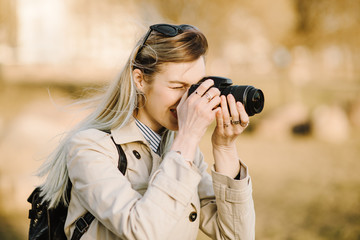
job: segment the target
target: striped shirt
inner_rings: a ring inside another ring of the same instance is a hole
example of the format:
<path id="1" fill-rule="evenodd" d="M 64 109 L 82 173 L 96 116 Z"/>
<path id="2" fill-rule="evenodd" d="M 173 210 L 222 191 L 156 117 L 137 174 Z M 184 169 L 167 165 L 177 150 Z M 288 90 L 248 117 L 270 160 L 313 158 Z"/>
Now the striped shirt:
<path id="1" fill-rule="evenodd" d="M 161 140 L 161 136 L 148 127 L 137 119 L 135 119 L 135 123 L 142 133 L 144 137 L 149 143 L 152 150 L 154 152 L 159 155 L 160 150 L 159 148 Z"/>

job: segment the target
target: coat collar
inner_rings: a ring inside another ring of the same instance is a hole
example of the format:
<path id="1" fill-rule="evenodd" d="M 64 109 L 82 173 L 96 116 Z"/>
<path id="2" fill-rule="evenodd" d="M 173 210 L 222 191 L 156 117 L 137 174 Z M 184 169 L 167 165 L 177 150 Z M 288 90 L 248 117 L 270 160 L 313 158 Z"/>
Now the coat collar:
<path id="1" fill-rule="evenodd" d="M 111 132 L 115 142 L 118 144 L 123 144 L 133 142 L 142 142 L 146 144 L 148 144 L 140 130 L 136 125 L 134 118 L 132 118 L 128 124 L 120 128 L 116 128 L 111 130 Z"/>

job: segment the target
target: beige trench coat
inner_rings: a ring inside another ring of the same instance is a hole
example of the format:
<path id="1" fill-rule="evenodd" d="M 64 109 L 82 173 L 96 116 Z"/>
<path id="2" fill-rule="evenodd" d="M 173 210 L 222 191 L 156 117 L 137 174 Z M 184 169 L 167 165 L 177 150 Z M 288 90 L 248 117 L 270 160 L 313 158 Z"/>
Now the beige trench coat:
<path id="1" fill-rule="evenodd" d="M 92 239 L 131 239 L 144 240 L 148 239 L 157 240 L 196 239 L 199 228 L 213 239 L 255 239 L 255 217 L 253 201 L 251 180 L 246 167 L 242 162 L 241 180 L 234 180 L 212 170 L 212 178 L 206 171 L 207 165 L 199 151 L 191 168 L 179 153 L 173 152 L 167 153 L 162 159 L 152 151 L 133 120 L 129 125 L 120 129 L 111 130 L 116 143 L 121 144 L 126 154 L 128 163 L 125 177 L 121 174 L 117 167 L 118 161 L 118 152 L 108 133 L 93 129 L 83 131 L 79 133 L 71 140 L 67 165 L 70 179 L 73 184 L 65 227 L 65 232 L 69 240 L 75 227 L 74 222 L 88 211 L 96 217 L 87 232 L 82 236 L 81 240 Z"/>

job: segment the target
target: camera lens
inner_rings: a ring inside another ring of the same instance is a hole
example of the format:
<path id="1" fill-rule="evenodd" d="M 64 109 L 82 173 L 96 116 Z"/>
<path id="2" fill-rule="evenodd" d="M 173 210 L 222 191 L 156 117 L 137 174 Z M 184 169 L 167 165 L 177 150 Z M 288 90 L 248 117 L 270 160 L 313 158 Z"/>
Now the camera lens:
<path id="1" fill-rule="evenodd" d="M 264 104 L 264 96 L 263 92 L 259 89 L 257 89 L 252 86 L 246 86 L 248 85 L 240 86 L 238 85 L 235 85 L 227 87 L 227 91 L 222 92 L 222 94 L 226 95 L 230 92 L 234 97 L 236 101 L 238 101 L 242 102 L 248 115 L 251 116 L 255 114 L 259 113 L 263 110 Z"/>
<path id="2" fill-rule="evenodd" d="M 254 107 L 257 111 L 262 108 L 263 104 L 262 106 L 260 94 L 259 92 L 256 92 L 253 97 L 252 100 L 254 104 Z"/>
<path id="3" fill-rule="evenodd" d="M 247 102 L 249 110 L 252 114 L 260 113 L 263 109 L 264 105 L 264 97 L 263 92 L 259 89 L 252 88 L 249 92 L 247 98 Z"/>

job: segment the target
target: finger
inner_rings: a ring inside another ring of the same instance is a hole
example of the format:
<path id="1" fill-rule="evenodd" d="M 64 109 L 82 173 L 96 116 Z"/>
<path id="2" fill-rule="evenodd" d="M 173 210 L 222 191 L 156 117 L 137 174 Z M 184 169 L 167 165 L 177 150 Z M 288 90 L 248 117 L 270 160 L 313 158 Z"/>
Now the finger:
<path id="1" fill-rule="evenodd" d="M 217 127 L 221 134 L 222 132 L 223 134 L 224 128 L 224 123 L 221 109 L 220 107 L 214 110 L 215 112 L 216 110 L 216 117 Z"/>
<path id="2" fill-rule="evenodd" d="M 228 105 L 230 112 L 230 114 L 232 121 L 239 121 L 240 115 L 239 117 L 239 112 L 237 106 L 234 96 L 231 94 L 230 93 L 227 97 Z"/>
<path id="3" fill-rule="evenodd" d="M 210 79 L 207 79 L 207 80 L 200 84 L 200 86 L 195 90 L 195 94 L 201 97 L 206 93 L 208 89 L 214 85 L 214 81 Z"/>
<path id="4" fill-rule="evenodd" d="M 220 104 L 222 112 L 224 125 L 225 127 L 229 127 L 230 123 L 230 115 L 228 110 L 227 101 L 225 96 L 221 96 L 221 102 Z"/>
<path id="5" fill-rule="evenodd" d="M 217 130 L 219 134 L 222 135 L 224 134 L 224 127 L 225 129 L 224 122 L 222 112 L 220 107 L 219 107 L 214 110 L 215 111 L 217 112 L 215 114 L 216 118 L 216 132 Z"/>
<path id="6" fill-rule="evenodd" d="M 241 102 L 237 102 L 237 107 L 240 114 L 240 125 L 243 127 L 247 127 L 249 123 L 249 119 L 250 121 L 248 114 L 247 114 L 244 106 Z"/>
<path id="7" fill-rule="evenodd" d="M 219 89 L 215 87 L 211 87 L 206 93 L 210 94 L 212 97 L 219 96 L 220 96 L 221 93 Z"/>
<path id="8" fill-rule="evenodd" d="M 206 103 L 207 101 L 210 105 L 210 109 L 214 109 L 216 106 L 220 104 L 220 90 L 217 88 L 211 87 L 204 95 L 201 99 L 202 101 Z"/>
<path id="9" fill-rule="evenodd" d="M 219 106 L 221 102 L 221 98 L 218 96 L 214 96 L 216 97 L 212 98 L 210 102 L 209 102 L 207 106 L 210 108 L 208 109 L 214 110 Z M 221 111 L 221 108 L 218 109 Z"/>

